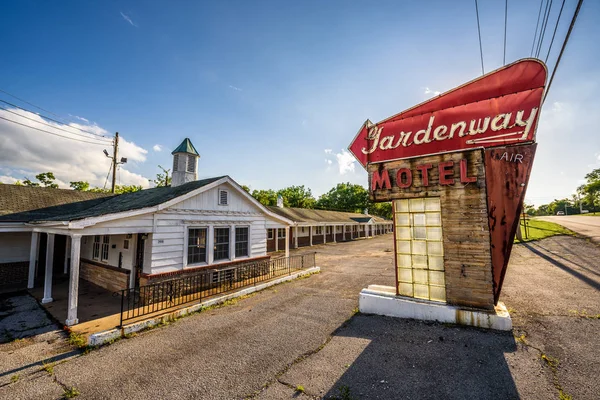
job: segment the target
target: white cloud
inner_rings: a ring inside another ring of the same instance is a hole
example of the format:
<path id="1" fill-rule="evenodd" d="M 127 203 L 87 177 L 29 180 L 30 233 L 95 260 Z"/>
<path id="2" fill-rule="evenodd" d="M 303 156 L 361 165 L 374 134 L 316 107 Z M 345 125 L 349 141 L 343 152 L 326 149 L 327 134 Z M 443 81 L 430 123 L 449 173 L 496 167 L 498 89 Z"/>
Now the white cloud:
<path id="1" fill-rule="evenodd" d="M 102 135 L 110 135 L 106 130 L 97 125 L 85 125 L 74 123 L 64 125 L 45 120 L 36 114 L 19 110 L 20 114 L 52 126 L 42 125 L 30 120 L 21 118 L 0 109 L 0 116 L 30 126 L 60 135 L 76 139 L 72 140 L 52 135 L 0 119 L 0 169 L 3 174 L 2 180 L 15 179 L 22 180 L 25 175 L 32 180 L 37 173 L 52 171 L 61 187 L 69 187 L 69 181 L 87 181 L 93 186 L 103 187 L 110 166 L 110 160 L 102 153 L 103 148 L 112 153 L 111 139 L 104 139 L 69 128 L 73 127 Z M 149 187 L 148 179 L 127 169 L 138 162 L 144 163 L 148 151 L 120 136 L 119 145 L 119 157 L 128 157 L 128 162 L 121 170 L 121 184 L 129 185 L 133 184 Z"/>
<path id="2" fill-rule="evenodd" d="M 123 19 L 133 26 L 137 28 L 138 26 L 134 23 L 130 17 L 122 12 L 120 12 L 121 15 Z"/>
<path id="3" fill-rule="evenodd" d="M 327 154 L 332 154 L 332 149 L 326 149 L 323 151 Z"/>
<path id="4" fill-rule="evenodd" d="M 348 151 L 342 148 L 341 152 L 336 154 L 336 158 L 338 163 L 339 171 L 340 175 L 344 175 L 349 172 L 355 172 L 355 159 L 353 155 Z"/>
<path id="5" fill-rule="evenodd" d="M 328 165 L 332 165 L 333 163 L 333 161 L 328 159 L 325 160 Z"/>
<path id="6" fill-rule="evenodd" d="M 229 85 L 228 87 L 236 91 L 242 91 L 242 89 L 232 85 Z"/>
<path id="7" fill-rule="evenodd" d="M 160 145 L 159 144 L 155 144 L 153 147 L 153 151 L 158 152 L 162 151 L 163 147 Z"/>
<path id="8" fill-rule="evenodd" d="M 432 95 L 436 96 L 440 94 L 442 93 L 439 91 L 434 91 L 429 88 L 430 87 L 425 87 L 425 89 L 424 94 L 429 95 L 434 94 Z"/>
<path id="9" fill-rule="evenodd" d="M 1 175 L 0 176 L 0 182 L 6 184 L 11 184 L 15 183 L 18 179 L 11 176 Z"/>

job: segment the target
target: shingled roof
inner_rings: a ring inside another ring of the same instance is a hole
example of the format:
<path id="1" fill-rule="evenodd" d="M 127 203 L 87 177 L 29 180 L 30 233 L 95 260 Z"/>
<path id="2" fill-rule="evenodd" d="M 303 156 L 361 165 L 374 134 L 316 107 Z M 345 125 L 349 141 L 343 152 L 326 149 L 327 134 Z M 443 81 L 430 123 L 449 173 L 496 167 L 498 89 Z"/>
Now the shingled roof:
<path id="1" fill-rule="evenodd" d="M 327 210 L 308 209 L 289 207 L 283 207 L 269 206 L 268 209 L 275 213 L 298 223 L 313 223 L 317 224 L 328 223 L 367 223 L 372 219 L 376 222 L 383 222 L 388 221 L 380 217 L 364 214 Z"/>
<path id="2" fill-rule="evenodd" d="M 42 187 L 36 187 L 6 184 L 0 184 L 0 216 L 9 214 L 20 213 L 33 210 L 61 205 L 112 196 L 111 194 L 80 191 Z"/>
<path id="3" fill-rule="evenodd" d="M 174 187 L 160 187 L 117 195 L 70 203 L 56 206 L 30 210 L 18 213 L 4 215 L 0 215 L 0 222 L 32 222 L 71 221 L 111 214 L 141 209 L 158 205 L 188 193 L 225 177 L 221 176 L 191 182 Z"/>

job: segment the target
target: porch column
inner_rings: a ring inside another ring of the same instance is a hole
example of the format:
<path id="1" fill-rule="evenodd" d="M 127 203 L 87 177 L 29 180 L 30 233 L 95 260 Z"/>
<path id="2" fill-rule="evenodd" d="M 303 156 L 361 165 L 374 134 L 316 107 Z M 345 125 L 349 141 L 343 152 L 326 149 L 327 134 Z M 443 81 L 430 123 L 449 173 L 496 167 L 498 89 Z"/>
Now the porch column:
<path id="1" fill-rule="evenodd" d="M 278 250 L 279 232 L 279 228 L 275 228 L 274 230 L 275 244 L 275 252 L 279 251 Z"/>
<path id="2" fill-rule="evenodd" d="M 65 248 L 64 265 L 64 269 L 63 273 L 66 274 L 67 274 L 68 270 L 69 251 L 69 247 L 70 237 L 68 236 L 66 236 L 65 241 Z"/>
<path id="3" fill-rule="evenodd" d="M 287 226 L 285 228 L 285 257 L 288 258 L 289 258 L 289 238 L 290 228 L 291 227 Z M 289 260 L 288 261 L 289 263 Z"/>
<path id="4" fill-rule="evenodd" d="M 79 273 L 80 261 L 81 235 L 73 235 L 71 238 L 71 247 L 70 251 L 71 259 L 71 265 L 69 283 L 68 306 L 68 310 L 66 324 L 68 326 L 74 325 L 79 323 L 77 316 L 78 298 Z"/>
<path id="5" fill-rule="evenodd" d="M 335 225 L 332 226 L 333 236 L 333 243 L 336 243 L 337 241 L 337 237 L 336 239 L 337 233 L 337 226 Z"/>
<path id="6" fill-rule="evenodd" d="M 52 296 L 52 286 L 53 264 L 53 258 L 54 248 L 55 234 L 48 233 L 47 236 L 46 262 L 45 273 L 44 290 L 44 294 L 43 298 L 41 302 L 45 304 L 53 301 Z"/>
<path id="7" fill-rule="evenodd" d="M 295 226 L 294 229 L 294 248 L 298 248 L 298 226 Z"/>
<path id="8" fill-rule="evenodd" d="M 233 225 L 230 225 L 229 238 L 229 247 L 230 259 L 231 261 L 235 260 L 235 242 L 236 238 L 235 231 L 235 225 L 231 224 Z"/>
<path id="9" fill-rule="evenodd" d="M 327 226 L 325 226 L 327 225 L 323 226 L 323 243 L 325 244 L 327 243 L 326 239 L 327 241 L 326 235 L 327 237 Z"/>
<path id="10" fill-rule="evenodd" d="M 345 242 L 346 238 L 346 226 L 345 223 L 342 227 L 343 231 L 343 239 Z"/>
<path id="11" fill-rule="evenodd" d="M 309 242 L 310 246 L 313 246 L 313 226 L 309 226 Z"/>
<path id="12" fill-rule="evenodd" d="M 34 281 L 36 265 L 38 248 L 39 234 L 38 232 L 32 232 L 30 250 L 29 266 L 28 275 L 28 283 L 27 288 L 32 289 L 34 286 Z"/>

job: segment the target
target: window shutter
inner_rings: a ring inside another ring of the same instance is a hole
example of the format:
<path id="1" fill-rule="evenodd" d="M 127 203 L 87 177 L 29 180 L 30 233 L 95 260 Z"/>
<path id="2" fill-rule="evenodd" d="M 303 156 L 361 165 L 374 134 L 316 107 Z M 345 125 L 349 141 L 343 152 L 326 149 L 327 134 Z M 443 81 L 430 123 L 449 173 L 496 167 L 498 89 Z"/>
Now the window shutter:
<path id="1" fill-rule="evenodd" d="M 228 205 L 228 192 L 224 190 L 221 190 L 219 193 L 219 204 L 222 205 Z"/>
<path id="2" fill-rule="evenodd" d="M 188 155 L 187 160 L 187 172 L 194 173 L 196 168 L 196 160 L 194 155 Z"/>
<path id="3" fill-rule="evenodd" d="M 177 154 L 175 154 L 173 158 L 173 172 L 177 172 L 178 170 L 178 165 L 179 155 Z"/>

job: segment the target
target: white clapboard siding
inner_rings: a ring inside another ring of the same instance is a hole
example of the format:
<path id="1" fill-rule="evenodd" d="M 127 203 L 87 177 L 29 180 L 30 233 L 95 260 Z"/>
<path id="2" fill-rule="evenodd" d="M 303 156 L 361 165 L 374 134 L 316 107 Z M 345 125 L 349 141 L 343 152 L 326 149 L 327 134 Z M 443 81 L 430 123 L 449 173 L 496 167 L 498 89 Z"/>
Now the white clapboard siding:
<path id="1" fill-rule="evenodd" d="M 153 243 L 153 254 L 169 252 L 173 252 L 177 251 L 181 252 L 181 251 L 183 247 L 183 242 L 182 242 L 178 245 L 166 245 L 160 244 L 154 245 Z"/>
<path id="2" fill-rule="evenodd" d="M 31 232 L 13 232 L 9 233 L 0 233 L 0 263 L 23 262 L 29 260 L 29 255 L 32 235 Z"/>
<path id="3" fill-rule="evenodd" d="M 230 184 L 226 183 L 215 188 L 209 190 L 191 198 L 185 200 L 171 207 L 175 209 L 196 210 L 227 211 L 244 212 L 259 212 L 259 208 L 253 204 L 239 193 Z M 228 205 L 219 205 L 218 198 L 219 190 L 226 190 L 228 193 Z"/>
<path id="4" fill-rule="evenodd" d="M 179 259 L 183 256 L 181 251 L 171 251 L 169 252 L 162 252 L 158 253 L 154 252 L 152 254 L 152 259 L 153 261 L 158 260 L 175 259 Z"/>
<path id="5" fill-rule="evenodd" d="M 151 228 L 153 225 L 153 214 L 149 213 L 133 217 L 113 220 L 99 223 L 92 226 L 95 228 L 120 228 L 147 227 Z"/>
<path id="6" fill-rule="evenodd" d="M 154 238 L 152 243 L 154 246 L 158 246 L 162 245 L 167 246 L 171 246 L 175 245 L 179 246 L 183 245 L 184 241 L 184 239 L 181 234 L 177 236 L 180 236 L 176 238 L 164 239 L 157 239 L 155 234 L 155 238 Z"/>

